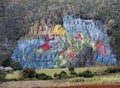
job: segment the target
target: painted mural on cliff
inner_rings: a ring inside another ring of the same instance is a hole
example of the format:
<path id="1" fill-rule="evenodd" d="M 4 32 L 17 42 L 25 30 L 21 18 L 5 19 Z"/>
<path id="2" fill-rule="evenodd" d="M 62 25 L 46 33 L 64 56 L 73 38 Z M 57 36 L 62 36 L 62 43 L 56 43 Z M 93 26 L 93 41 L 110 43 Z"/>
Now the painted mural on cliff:
<path id="1" fill-rule="evenodd" d="M 51 68 L 64 67 L 68 67 L 72 66 L 74 67 L 89 66 L 93 66 L 97 63 L 95 62 L 101 63 L 105 65 L 117 65 L 117 61 L 116 60 L 109 44 L 109 39 L 104 29 L 98 22 L 94 22 L 93 20 L 84 20 L 79 18 L 75 18 L 71 15 L 66 15 L 68 16 L 63 17 L 63 25 L 55 25 L 55 27 L 51 29 L 48 29 L 46 26 L 46 30 L 39 31 L 37 26 L 34 30 L 38 30 L 34 34 L 35 37 L 37 32 L 38 35 L 40 36 L 38 37 L 23 39 L 18 40 L 17 45 L 14 50 L 12 55 L 12 59 L 17 61 L 20 62 L 20 66 L 23 68 L 35 68 L 40 69 Z M 29 35 L 32 36 L 34 36 L 33 35 Z"/>

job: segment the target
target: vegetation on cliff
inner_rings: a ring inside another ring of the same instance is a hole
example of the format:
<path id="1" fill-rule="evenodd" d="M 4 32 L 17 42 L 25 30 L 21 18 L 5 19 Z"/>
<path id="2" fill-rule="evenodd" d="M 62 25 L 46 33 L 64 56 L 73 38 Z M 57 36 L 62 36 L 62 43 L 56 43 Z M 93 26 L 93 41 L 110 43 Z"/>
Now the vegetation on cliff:
<path id="1" fill-rule="evenodd" d="M 8 63 L 9 60 L 7 59 L 10 59 L 12 52 L 16 44 L 16 41 L 21 37 L 25 35 L 29 32 L 30 27 L 35 24 L 36 24 L 36 21 L 40 21 L 40 24 L 44 30 L 44 23 L 50 28 L 54 26 L 56 24 L 62 24 L 62 17 L 68 14 L 72 14 L 76 17 L 79 17 L 85 19 L 90 19 L 97 20 L 102 22 L 107 32 L 110 37 L 110 43 L 112 47 L 117 59 L 120 61 L 120 53 L 119 55 L 120 47 L 120 43 L 119 45 L 120 39 L 120 34 L 119 36 L 120 30 L 120 1 L 118 0 L 5 0 L 0 2 L 0 58 L 0 65 L 4 65 L 4 63 Z M 11 62 L 7 65 L 11 65 L 12 62 Z"/>

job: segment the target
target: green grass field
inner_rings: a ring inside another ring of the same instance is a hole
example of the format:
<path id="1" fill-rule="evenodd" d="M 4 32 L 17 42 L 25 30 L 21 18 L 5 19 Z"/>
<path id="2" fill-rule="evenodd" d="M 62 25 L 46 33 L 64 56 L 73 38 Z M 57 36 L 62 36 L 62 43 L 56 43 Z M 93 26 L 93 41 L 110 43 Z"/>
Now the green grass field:
<path id="1" fill-rule="evenodd" d="M 104 71 L 109 67 L 107 66 L 103 66 L 99 67 L 87 67 L 79 68 L 75 68 L 75 72 L 80 73 L 78 72 L 82 72 L 88 69 L 93 72 L 96 72 L 98 75 L 91 78 L 87 78 L 79 77 L 64 79 L 58 80 L 53 80 L 43 81 L 46 82 L 51 83 L 51 82 L 55 84 L 56 85 L 60 84 L 61 85 L 96 85 L 103 84 L 107 85 L 108 83 L 108 85 L 113 84 L 113 85 L 115 84 L 120 85 L 120 73 L 116 73 L 106 74 L 102 75 Z M 61 73 L 59 72 L 64 71 L 68 73 L 69 75 L 69 71 L 68 68 L 57 68 L 55 69 L 48 69 L 36 70 L 36 73 L 44 73 L 53 77 L 54 75 L 54 73 Z M 14 78 L 18 79 L 20 76 L 20 71 L 16 71 L 12 73 L 8 73 L 6 77 L 8 79 L 14 79 Z M 37 81 L 42 82 L 42 80 L 36 80 L 37 83 Z M 84 80 L 82 81 L 75 81 L 77 80 Z M 23 82 L 25 81 L 20 81 Z"/>
<path id="2" fill-rule="evenodd" d="M 49 75 L 53 77 L 54 75 L 54 73 L 61 73 L 59 72 L 64 71 L 68 73 L 69 75 L 69 71 L 68 68 L 58 68 L 54 69 L 46 69 L 40 70 L 36 70 L 37 73 L 47 73 L 45 74 Z M 106 71 L 107 66 L 103 66 L 101 67 L 85 67 L 79 68 L 75 68 L 75 72 L 80 73 L 78 72 L 82 72 L 88 69 L 93 72 L 97 72 L 99 74 L 100 73 L 101 74 L 105 69 Z"/>
<path id="3" fill-rule="evenodd" d="M 44 73 L 48 75 L 53 77 L 55 73 L 61 73 L 59 72 L 64 71 L 68 73 L 69 75 L 69 71 L 68 68 L 56 68 L 54 69 L 46 69 L 36 70 L 36 73 Z M 85 67 L 79 68 L 75 68 L 75 72 L 80 73 L 78 72 L 82 72 L 88 69 L 93 72 L 98 72 L 96 73 L 101 74 L 107 67 L 108 66 L 103 66 L 101 67 Z M 7 79 L 18 78 L 19 78 L 19 75 L 20 71 L 16 71 L 12 73 L 8 73 L 6 77 Z"/>

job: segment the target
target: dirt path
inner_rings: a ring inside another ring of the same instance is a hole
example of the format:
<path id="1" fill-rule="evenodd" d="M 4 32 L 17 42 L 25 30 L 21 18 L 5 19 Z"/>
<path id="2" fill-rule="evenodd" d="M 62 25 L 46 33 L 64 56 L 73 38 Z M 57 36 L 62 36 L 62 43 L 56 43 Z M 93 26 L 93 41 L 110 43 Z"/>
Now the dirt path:
<path id="1" fill-rule="evenodd" d="M 16 82 L 12 81 L 14 82 L 5 82 L 0 84 L 0 88 L 36 88 L 40 87 L 53 86 L 57 86 L 51 81 L 22 81 Z"/>
<path id="2" fill-rule="evenodd" d="M 0 83 L 0 88 L 37 88 L 46 87 L 50 87 L 63 86 L 67 86 L 67 84 L 65 84 L 65 83 L 61 81 L 56 81 L 58 80 L 55 81 L 50 80 L 46 81 L 13 81 Z"/>
<path id="3" fill-rule="evenodd" d="M 60 88 L 120 88 L 120 85 L 85 85 L 83 86 L 73 86 L 61 87 L 57 87 Z"/>
<path id="4" fill-rule="evenodd" d="M 65 82 L 63 81 L 65 80 L 60 81 L 62 80 L 51 81 L 53 80 L 49 81 L 50 80 L 46 81 L 18 81 L 14 82 L 16 81 L 6 82 L 0 83 L 0 88 L 120 88 L 120 85 L 103 85 L 105 86 L 101 85 L 102 86 L 98 85 L 93 85 L 95 86 L 89 85 L 84 85 L 74 86 Z"/>

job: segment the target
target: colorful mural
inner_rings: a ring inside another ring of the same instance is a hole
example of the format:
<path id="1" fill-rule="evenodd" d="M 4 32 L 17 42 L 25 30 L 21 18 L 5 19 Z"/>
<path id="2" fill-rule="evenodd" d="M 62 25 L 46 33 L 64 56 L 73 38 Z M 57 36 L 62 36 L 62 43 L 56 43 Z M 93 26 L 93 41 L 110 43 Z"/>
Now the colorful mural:
<path id="1" fill-rule="evenodd" d="M 109 44 L 109 38 L 108 38 L 106 33 L 102 27 L 98 22 L 94 22 L 93 20 L 84 20 L 79 18 L 75 18 L 71 15 L 66 15 L 68 16 L 63 17 L 63 26 L 58 24 L 59 25 L 55 25 L 55 27 L 51 29 L 47 29 L 43 31 L 40 31 L 40 37 L 38 38 L 22 39 L 18 40 L 16 48 L 14 50 L 12 57 L 13 60 L 19 61 L 22 68 L 33 68 L 42 69 L 49 68 L 68 67 L 72 66 L 75 67 L 88 66 L 92 66 L 96 64 L 96 62 L 101 63 L 107 65 L 117 65 L 117 61 L 116 60 Z M 37 28 L 37 26 L 35 30 L 39 29 Z"/>

